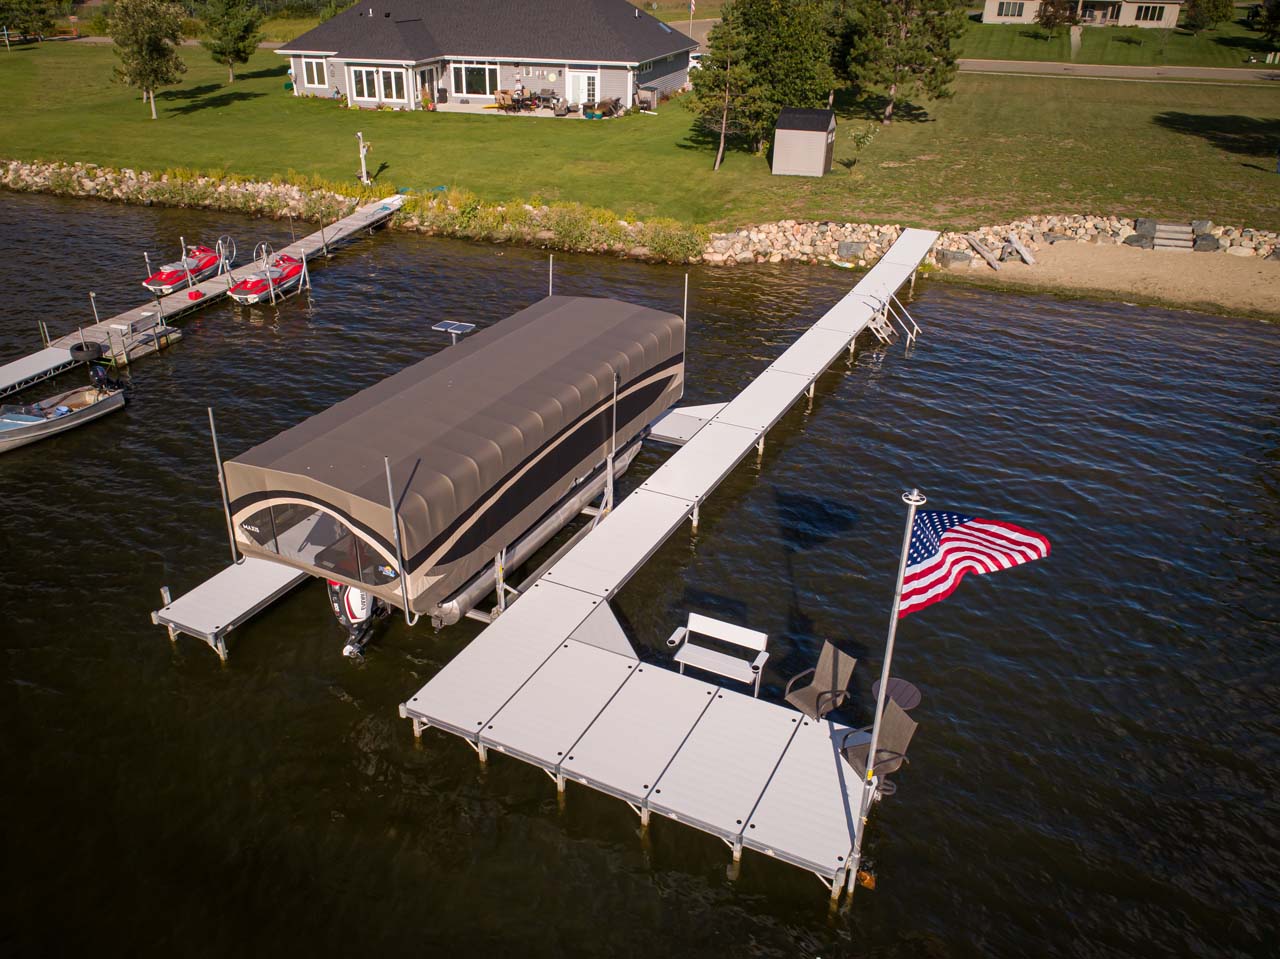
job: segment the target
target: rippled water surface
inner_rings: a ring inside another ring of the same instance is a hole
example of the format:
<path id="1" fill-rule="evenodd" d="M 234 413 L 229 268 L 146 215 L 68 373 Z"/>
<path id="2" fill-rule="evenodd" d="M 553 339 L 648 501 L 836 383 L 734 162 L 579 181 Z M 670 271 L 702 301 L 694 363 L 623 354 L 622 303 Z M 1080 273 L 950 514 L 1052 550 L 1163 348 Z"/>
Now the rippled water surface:
<path id="1" fill-rule="evenodd" d="M 219 305 L 186 322 L 183 343 L 132 371 L 128 410 L 71 434 L 0 457 L 0 725 L 1 952 L 7 955 L 373 954 L 694 956 L 1274 955 L 1280 881 L 1277 749 L 1280 606 L 1280 330 L 1270 325 L 1170 311 L 920 285 L 912 310 L 926 332 L 915 350 L 865 348 L 821 379 L 811 410 L 802 401 L 773 431 L 763 460 L 739 466 L 705 508 L 696 539 L 679 531 L 623 591 L 615 605 L 646 658 L 664 660 L 663 639 L 690 608 L 749 623 L 773 636 L 765 694 L 774 698 L 829 637 L 860 656 L 852 721 L 865 719 L 879 666 L 903 520 L 900 488 L 918 484 L 934 506 L 1018 521 L 1054 541 L 1048 561 L 967 582 L 950 600 L 902 622 L 894 668 L 925 692 L 910 764 L 872 820 L 867 851 L 879 883 L 834 916 L 812 876 L 749 852 L 734 883 L 719 841 L 659 818 L 643 840 L 626 805 L 571 785 L 563 811 L 540 771 L 498 755 L 484 771 L 460 740 L 431 732 L 418 745 L 395 709 L 477 633 L 471 622 L 439 633 L 392 623 L 360 666 L 340 658 L 341 635 L 315 582 L 232 635 L 227 667 L 197 640 L 173 644 L 147 619 L 165 583 L 181 594 L 225 564 L 227 549 L 204 412 L 213 405 L 228 457 L 443 346 L 429 325 L 444 318 L 492 323 L 543 295 L 547 269 L 542 253 L 381 234 L 314 270 L 315 300 L 250 313 Z M 36 349 L 38 319 L 60 334 L 88 316 L 91 289 L 104 315 L 139 303 L 142 252 L 175 253 L 178 237 L 288 240 L 288 224 L 0 194 L 0 359 Z M 853 283 L 839 270 L 762 268 L 691 273 L 688 401 L 711 402 L 736 392 Z M 681 270 L 557 256 L 557 292 L 612 296 L 678 311 Z M 626 481 L 632 487 L 667 456 L 645 449 Z M 50 394 L 81 372 L 23 395 Z"/>

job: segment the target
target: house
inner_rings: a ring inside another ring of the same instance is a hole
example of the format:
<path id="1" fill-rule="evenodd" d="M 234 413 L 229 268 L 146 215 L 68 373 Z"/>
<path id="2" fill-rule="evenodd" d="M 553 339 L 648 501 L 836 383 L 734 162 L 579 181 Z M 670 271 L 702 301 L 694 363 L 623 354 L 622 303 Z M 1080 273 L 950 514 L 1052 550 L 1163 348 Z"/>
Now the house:
<path id="1" fill-rule="evenodd" d="M 653 88 L 658 94 L 676 92 L 687 83 L 689 56 L 697 42 L 623 0 L 532 0 L 523 4 L 502 0 L 364 0 L 275 51 L 290 58 L 295 96 L 345 97 L 350 107 L 422 109 L 438 102 L 491 104 L 500 89 L 550 90 L 576 104 L 619 98 L 625 107 L 634 104 L 639 88 Z"/>
<path id="2" fill-rule="evenodd" d="M 1172 28 L 1177 26 L 1183 0 L 1165 0 L 1158 2 L 1131 0 L 1076 0 L 1077 11 L 1084 25 L 1107 26 L 1131 26 L 1151 28 Z M 1040 6 L 1039 0 L 985 0 L 982 23 L 1034 23 Z"/>
<path id="3" fill-rule="evenodd" d="M 775 129 L 771 173 L 775 175 L 823 176 L 831 170 L 835 137 L 836 121 L 834 110 L 808 109 L 786 107 L 781 110 Z"/>

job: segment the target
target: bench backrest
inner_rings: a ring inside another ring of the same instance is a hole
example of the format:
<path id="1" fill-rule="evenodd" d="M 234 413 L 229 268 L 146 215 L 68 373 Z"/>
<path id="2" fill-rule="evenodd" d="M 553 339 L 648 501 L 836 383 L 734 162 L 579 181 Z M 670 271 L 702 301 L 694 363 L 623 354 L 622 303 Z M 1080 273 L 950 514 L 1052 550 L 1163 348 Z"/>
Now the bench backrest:
<path id="1" fill-rule="evenodd" d="M 689 613 L 687 628 L 690 633 L 701 635 L 760 652 L 766 649 L 768 638 L 767 634 L 710 618 L 696 613 Z"/>

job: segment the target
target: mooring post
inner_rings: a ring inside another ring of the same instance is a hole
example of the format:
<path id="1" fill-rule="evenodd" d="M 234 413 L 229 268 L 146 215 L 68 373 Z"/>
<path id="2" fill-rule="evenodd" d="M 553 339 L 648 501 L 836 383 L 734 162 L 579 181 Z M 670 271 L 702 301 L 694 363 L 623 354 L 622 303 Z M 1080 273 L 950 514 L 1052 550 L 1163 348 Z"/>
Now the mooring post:
<path id="1" fill-rule="evenodd" d="M 548 264 L 548 295 L 549 297 L 553 295 L 553 281 L 554 259 L 554 254 L 550 254 Z"/>
<path id="2" fill-rule="evenodd" d="M 149 278 L 153 273 L 153 271 L 149 257 L 149 252 L 144 251 L 144 260 L 146 267 L 146 274 Z"/>

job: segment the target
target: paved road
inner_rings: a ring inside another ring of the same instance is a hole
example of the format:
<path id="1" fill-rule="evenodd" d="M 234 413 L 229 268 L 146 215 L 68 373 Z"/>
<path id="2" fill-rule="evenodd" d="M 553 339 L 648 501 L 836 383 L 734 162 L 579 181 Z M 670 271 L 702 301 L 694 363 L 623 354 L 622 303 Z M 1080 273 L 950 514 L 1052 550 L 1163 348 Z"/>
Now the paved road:
<path id="1" fill-rule="evenodd" d="M 1272 81 L 1280 85 L 1280 67 L 1242 68 L 1228 68 L 1173 66 L 1126 66 L 1030 61 L 959 59 L 958 64 L 961 71 L 974 72 L 1160 80 Z"/>

